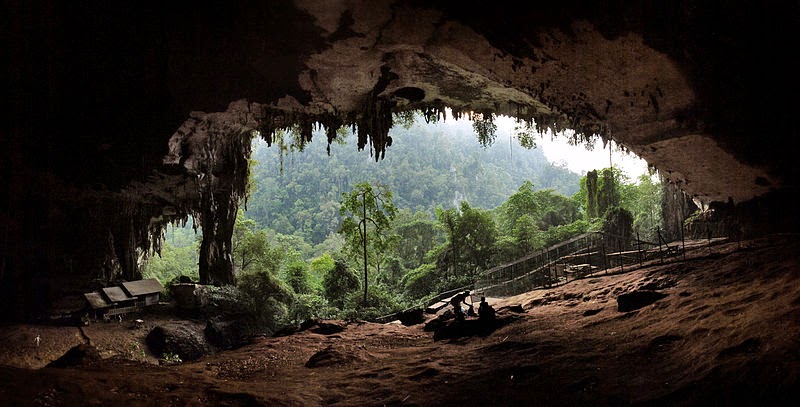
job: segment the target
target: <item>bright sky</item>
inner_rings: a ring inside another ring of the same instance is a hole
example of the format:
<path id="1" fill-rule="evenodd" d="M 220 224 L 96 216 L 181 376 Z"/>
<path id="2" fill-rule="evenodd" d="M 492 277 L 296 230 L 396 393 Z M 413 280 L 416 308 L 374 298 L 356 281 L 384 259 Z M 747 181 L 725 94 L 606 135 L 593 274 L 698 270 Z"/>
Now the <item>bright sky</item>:
<path id="1" fill-rule="evenodd" d="M 602 140 L 596 139 L 593 150 L 589 150 L 583 145 L 574 146 L 567 143 L 568 137 L 563 135 L 555 136 L 548 132 L 542 137 L 536 140 L 537 148 L 541 148 L 543 153 L 550 162 L 557 163 L 565 163 L 569 169 L 582 175 L 591 170 L 605 168 L 612 164 L 616 168 L 621 168 L 634 182 L 640 175 L 648 173 L 647 162 L 632 153 L 626 153 L 618 150 L 616 144 L 612 140 L 604 149 Z M 505 116 L 501 116 L 496 121 L 499 135 L 513 134 L 515 119 Z M 613 150 L 609 158 L 609 149 Z"/>
<path id="2" fill-rule="evenodd" d="M 547 133 L 542 137 L 535 138 L 536 145 L 550 162 L 558 164 L 566 164 L 567 169 L 582 175 L 591 170 L 609 167 L 609 149 L 612 145 L 611 161 L 614 167 L 622 169 L 632 182 L 636 182 L 639 176 L 648 173 L 647 162 L 632 153 L 625 153 L 616 149 L 616 144 L 612 142 L 604 148 L 601 140 L 597 139 L 593 150 L 587 150 L 584 145 L 573 146 L 568 144 L 568 138 L 564 135 L 553 136 L 551 133 Z M 514 133 L 515 119 L 507 116 L 499 116 L 496 120 L 498 140 L 506 139 Z M 460 122 L 470 123 L 468 119 L 455 120 L 449 114 L 445 123 L 461 124 Z"/>

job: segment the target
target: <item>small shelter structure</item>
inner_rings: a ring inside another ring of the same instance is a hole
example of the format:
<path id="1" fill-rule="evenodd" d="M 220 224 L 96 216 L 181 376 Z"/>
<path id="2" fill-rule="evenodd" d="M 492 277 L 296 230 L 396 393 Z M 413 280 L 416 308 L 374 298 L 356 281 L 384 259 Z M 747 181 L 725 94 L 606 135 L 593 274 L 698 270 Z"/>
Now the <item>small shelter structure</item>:
<path id="1" fill-rule="evenodd" d="M 87 302 L 92 309 L 96 311 L 100 311 L 111 307 L 111 304 L 109 304 L 100 292 L 93 292 L 89 293 L 84 293 L 84 297 L 86 298 Z"/>
<path id="2" fill-rule="evenodd" d="M 134 302 L 136 298 L 127 294 L 121 287 L 117 286 L 108 287 L 102 288 L 102 291 L 105 295 L 108 300 L 116 305 L 128 305 Z"/>
<path id="3" fill-rule="evenodd" d="M 118 316 L 122 319 L 122 315 L 142 310 L 145 307 L 159 303 L 162 287 L 157 279 L 147 279 L 128 282 L 124 282 L 116 286 L 105 287 L 100 290 L 83 294 L 89 306 L 94 312 L 96 317 L 101 316 L 107 320 L 114 316 Z"/>
<path id="4" fill-rule="evenodd" d="M 161 283 L 155 278 L 120 283 L 122 288 L 129 296 L 138 298 L 138 302 L 142 303 L 146 306 L 157 304 L 159 301 L 162 288 Z"/>

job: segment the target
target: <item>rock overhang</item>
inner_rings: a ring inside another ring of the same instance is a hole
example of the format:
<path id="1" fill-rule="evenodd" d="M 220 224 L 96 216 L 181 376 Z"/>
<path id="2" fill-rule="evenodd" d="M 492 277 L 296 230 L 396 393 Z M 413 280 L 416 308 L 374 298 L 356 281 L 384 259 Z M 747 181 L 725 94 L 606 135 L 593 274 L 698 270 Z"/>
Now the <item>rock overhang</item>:
<path id="1" fill-rule="evenodd" d="M 791 92 L 797 66 L 785 53 L 769 53 L 766 65 L 755 57 L 755 48 L 770 41 L 785 49 L 795 49 L 798 36 L 790 23 L 798 14 L 795 6 L 742 4 L 724 8 L 706 4 L 620 5 L 572 1 L 524 5 L 501 2 L 490 7 L 477 2 L 362 1 L 298 1 L 227 5 L 142 4 L 113 7 L 90 1 L 72 9 L 58 3 L 14 4 L 9 9 L 9 64 L 10 126 L 2 140 L 4 159 L 0 168 L 10 182 L 0 191 L 8 204 L 1 218 L 24 242 L 35 239 L 37 212 L 51 211 L 51 220 L 67 219 L 71 211 L 85 213 L 75 219 L 91 221 L 93 211 L 135 219 L 131 227 L 93 225 L 86 241 L 106 233 L 117 236 L 110 245 L 117 258 L 126 257 L 118 235 L 144 249 L 161 224 L 201 213 L 202 181 L 219 176 L 214 191 L 243 198 L 242 163 L 249 135 L 256 129 L 268 140 L 274 131 L 296 126 L 307 141 L 316 122 L 329 128 L 329 141 L 339 126 L 354 125 L 359 129 L 359 148 L 373 148 L 376 158 L 384 155 L 392 113 L 416 108 L 436 117 L 447 106 L 458 114 L 491 113 L 513 116 L 553 130 L 575 129 L 578 138 L 609 138 L 641 156 L 687 192 L 702 201 L 743 202 L 780 190 L 796 191 L 797 171 L 789 144 L 798 134 L 793 122 L 797 104 Z M 74 255 L 75 248 L 68 245 L 49 256 L 49 268 L 57 268 L 55 257 Z M 24 244 L 8 243 L 9 252 L 30 251 Z M 44 200 L 42 208 L 25 204 L 32 200 Z M 51 225 L 57 236 L 68 232 Z"/>
<path id="2" fill-rule="evenodd" d="M 751 179 L 734 186 L 735 179 L 722 179 L 715 190 L 737 189 L 735 195 L 702 189 L 693 177 L 704 176 L 702 170 L 674 168 L 693 161 L 662 159 L 666 154 L 652 154 L 653 146 L 663 152 L 666 140 L 702 135 L 776 189 L 790 178 L 791 166 L 771 162 L 752 148 L 759 128 L 772 139 L 757 149 L 777 151 L 794 127 L 781 122 L 794 105 L 777 89 L 769 100 L 751 100 L 756 84 L 745 83 L 771 71 L 745 59 L 752 50 L 737 49 L 733 41 L 782 33 L 781 29 L 764 30 L 769 21 L 736 28 L 722 24 L 742 21 L 750 8 L 713 10 L 711 6 L 641 6 L 589 5 L 568 1 L 560 5 L 518 5 L 502 2 L 490 7 L 473 2 L 361 1 L 328 2 L 297 0 L 262 5 L 163 7 L 150 4 L 118 10 L 89 3 L 78 10 L 92 17 L 86 28 L 76 29 L 77 12 L 54 7 L 52 19 L 41 19 L 43 43 L 54 34 L 97 38 L 75 47 L 73 39 L 50 39 L 53 47 L 64 45 L 65 51 L 38 49 L 42 53 L 68 54 L 60 59 L 42 59 L 48 67 L 54 91 L 44 97 L 56 114 L 33 131 L 55 133 L 48 142 L 64 145 L 66 154 L 90 154 L 92 162 L 116 163 L 109 171 L 74 171 L 69 160 L 51 156 L 57 167 L 115 190 L 125 186 L 131 177 L 146 177 L 167 151 L 168 139 L 195 110 L 223 114 L 231 103 L 243 100 L 273 111 L 254 127 L 275 128 L 318 121 L 328 125 L 366 124 L 366 116 L 399 110 L 450 107 L 456 111 L 507 114 L 554 130 L 573 129 L 582 137 L 611 138 L 679 181 L 690 194 L 713 200 L 745 200 L 764 194 L 763 184 L 748 190 Z M 67 102 L 78 86 L 64 86 L 68 75 L 95 61 L 75 82 L 88 82 L 78 104 Z M 762 120 L 773 104 L 777 108 L 774 123 Z M 122 98 L 118 105 L 106 105 L 112 93 Z M 770 15 L 778 19 L 788 11 L 775 7 Z M 774 73 L 782 74 L 789 68 L 777 66 Z M 699 48 L 710 44 L 720 46 L 712 50 Z M 690 143 L 677 142 L 683 148 L 693 148 Z M 778 79 L 764 77 L 768 85 Z M 129 38 L 135 31 L 142 39 Z M 142 90 L 131 89 L 140 82 Z"/>

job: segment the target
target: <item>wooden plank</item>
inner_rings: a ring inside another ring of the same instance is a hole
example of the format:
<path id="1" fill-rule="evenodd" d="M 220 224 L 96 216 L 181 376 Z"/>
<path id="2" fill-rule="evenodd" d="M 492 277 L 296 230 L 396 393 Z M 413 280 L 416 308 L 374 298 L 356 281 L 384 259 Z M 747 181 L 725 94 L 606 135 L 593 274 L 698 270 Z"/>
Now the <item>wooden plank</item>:
<path id="1" fill-rule="evenodd" d="M 99 292 L 94 292 L 90 293 L 85 293 L 84 296 L 89 304 L 94 309 L 101 309 L 108 308 L 110 305 L 103 298 Z"/>
<path id="2" fill-rule="evenodd" d="M 130 296 L 120 287 L 106 287 L 101 290 L 111 302 L 121 302 L 133 300 L 136 298 Z"/>
<path id="3" fill-rule="evenodd" d="M 151 279 L 139 280 L 128 282 L 124 282 L 120 285 L 133 297 L 159 293 L 162 291 L 163 287 L 157 279 L 153 278 Z"/>

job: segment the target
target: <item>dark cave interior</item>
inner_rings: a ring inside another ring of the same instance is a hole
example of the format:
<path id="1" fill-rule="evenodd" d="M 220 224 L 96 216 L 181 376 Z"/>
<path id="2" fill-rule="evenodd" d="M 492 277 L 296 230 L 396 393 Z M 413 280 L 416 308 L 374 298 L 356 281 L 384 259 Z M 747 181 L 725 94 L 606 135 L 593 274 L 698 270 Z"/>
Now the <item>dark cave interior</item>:
<path id="1" fill-rule="evenodd" d="M 798 133 L 796 88 L 798 64 L 792 54 L 799 46 L 797 2 L 775 2 L 770 4 L 685 2 L 645 3 L 565 1 L 539 4 L 462 2 L 381 1 L 337 3 L 283 0 L 239 3 L 137 2 L 128 4 L 9 1 L 4 8 L 7 121 L 0 140 L 0 302 L 6 311 L 2 319 L 27 319 L 67 306 L 67 301 L 86 288 L 112 280 L 137 278 L 139 252 L 157 249 L 163 226 L 196 217 L 205 230 L 200 269 L 204 282 L 225 283 L 231 281 L 230 242 L 236 207 L 245 198 L 251 133 L 256 130 L 269 141 L 274 131 L 297 126 L 307 142 L 316 123 L 326 127 L 330 143 L 340 126 L 357 126 L 360 148 L 372 149 L 376 157 L 391 153 L 389 133 L 393 112 L 418 110 L 435 117 L 445 106 L 457 113 L 507 114 L 552 130 L 575 129 L 578 139 L 611 138 L 646 160 L 690 196 L 731 211 L 741 220 L 741 233 L 752 236 L 798 230 L 796 202 L 798 171 L 791 146 Z"/>

